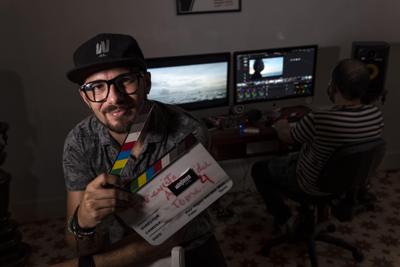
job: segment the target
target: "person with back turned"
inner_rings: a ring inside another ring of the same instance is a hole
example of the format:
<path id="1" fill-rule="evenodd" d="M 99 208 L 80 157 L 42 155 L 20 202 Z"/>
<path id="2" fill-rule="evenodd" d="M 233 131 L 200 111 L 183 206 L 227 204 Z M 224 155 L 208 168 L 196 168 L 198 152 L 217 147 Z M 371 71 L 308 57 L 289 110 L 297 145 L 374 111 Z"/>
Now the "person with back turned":
<path id="1" fill-rule="evenodd" d="M 368 86 L 369 80 L 369 73 L 365 65 L 360 61 L 352 59 L 344 59 L 335 66 L 331 76 L 331 81 L 328 87 L 328 96 L 333 103 L 331 108 L 313 111 L 305 116 L 291 128 L 287 120 L 280 120 L 275 123 L 274 127 L 279 137 L 283 142 L 301 144 L 301 149 L 299 153 L 280 157 L 275 157 L 267 161 L 261 161 L 254 164 L 252 168 L 252 177 L 269 211 L 274 217 L 274 225 L 281 229 L 286 229 L 292 215 L 289 207 L 285 204 L 281 191 L 289 190 L 305 197 L 309 195 L 319 196 L 328 194 L 320 189 L 317 182 L 320 172 L 336 148 L 347 143 L 374 139 L 380 137 L 383 129 L 383 115 L 377 106 L 363 104 L 361 100 Z"/>

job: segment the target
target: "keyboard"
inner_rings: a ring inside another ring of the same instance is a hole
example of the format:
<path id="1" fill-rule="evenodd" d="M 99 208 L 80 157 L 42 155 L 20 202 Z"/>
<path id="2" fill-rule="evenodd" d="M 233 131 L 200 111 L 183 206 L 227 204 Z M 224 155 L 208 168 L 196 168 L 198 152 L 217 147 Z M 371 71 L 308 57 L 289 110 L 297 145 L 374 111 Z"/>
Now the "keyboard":
<path id="1" fill-rule="evenodd" d="M 264 112 L 258 111 L 261 114 L 256 114 L 256 112 L 251 110 L 244 114 L 211 116 L 202 119 L 208 129 L 217 128 L 221 128 L 225 129 L 230 128 L 238 128 L 242 125 L 250 126 L 254 126 L 258 121 L 262 123 L 267 127 L 269 127 L 274 124 L 277 120 L 282 119 L 287 119 L 290 125 L 293 126 L 307 114 L 310 109 L 306 107 L 302 106 L 296 106 L 292 107 L 284 108 Z"/>
<path id="2" fill-rule="evenodd" d="M 308 108 L 303 106 L 294 106 L 296 107 L 292 107 L 279 109 L 272 111 L 266 113 L 264 120 L 267 127 L 272 125 L 277 121 L 282 119 L 286 119 L 292 128 L 293 127 L 294 127 L 298 121 L 300 121 L 311 109 Z"/>
<path id="3" fill-rule="evenodd" d="M 220 116 L 210 116 L 202 119 L 208 129 L 215 128 L 239 128 L 240 124 L 244 123 L 246 122 L 246 118 L 242 115 L 222 115 Z"/>

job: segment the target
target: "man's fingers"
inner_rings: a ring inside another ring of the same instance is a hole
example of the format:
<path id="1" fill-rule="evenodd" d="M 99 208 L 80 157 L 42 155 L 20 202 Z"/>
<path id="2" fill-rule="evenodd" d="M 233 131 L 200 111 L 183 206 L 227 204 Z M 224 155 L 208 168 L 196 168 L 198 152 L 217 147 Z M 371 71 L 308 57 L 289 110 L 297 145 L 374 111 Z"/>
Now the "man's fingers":
<path id="1" fill-rule="evenodd" d="M 98 189 L 103 188 L 108 186 L 106 185 L 116 185 L 118 184 L 120 179 L 118 176 L 112 175 L 105 173 L 103 173 L 96 177 L 93 181 L 89 183 L 88 188 Z"/>
<path id="2" fill-rule="evenodd" d="M 97 189 L 94 191 L 89 193 L 88 198 L 97 201 L 97 200 L 110 199 L 118 199 L 118 190 L 114 189 L 105 189 L 102 187 L 98 189 Z"/>
<path id="3" fill-rule="evenodd" d="M 135 194 L 130 193 L 119 189 L 113 188 L 106 189 L 102 188 L 98 189 L 97 188 L 95 192 L 90 192 L 89 197 L 91 199 L 95 200 L 110 199 L 114 199 L 129 202 L 134 202 L 143 201 L 144 199 L 142 196 Z"/>
<path id="4" fill-rule="evenodd" d="M 103 186 L 107 185 L 105 184 L 117 185 L 118 185 L 120 181 L 120 177 L 114 175 L 108 174 L 104 174 L 105 178 L 105 183 Z"/>
<path id="5" fill-rule="evenodd" d="M 100 188 L 103 186 L 101 185 L 105 183 L 105 176 L 102 174 L 101 174 L 88 184 L 86 189 L 89 190 L 93 188 L 94 189 Z"/>
<path id="6" fill-rule="evenodd" d="M 86 212 L 85 212 L 91 219 L 92 220 L 96 221 L 100 221 L 106 216 L 114 212 L 118 209 L 132 208 L 133 207 L 137 208 L 141 206 L 142 205 L 138 202 L 132 203 L 132 202 L 114 199 L 100 199 L 102 200 L 90 201 L 85 203 L 85 208 Z"/>
<path id="7" fill-rule="evenodd" d="M 94 227 L 103 220 L 103 218 L 112 213 L 116 210 L 116 199 L 108 199 L 106 200 L 88 201 L 82 202 L 79 208 L 78 213 L 78 222 L 81 227 L 86 228 Z"/>
<path id="8" fill-rule="evenodd" d="M 98 209 L 94 211 L 92 211 L 91 216 L 93 220 L 97 222 L 97 224 L 101 222 L 104 218 L 104 217 L 108 216 L 108 215 L 113 213 L 116 209 L 116 208 L 112 207 L 114 208 L 106 208 Z"/>
<path id="9" fill-rule="evenodd" d="M 113 209 L 115 208 L 117 204 L 117 200 L 113 198 L 108 198 L 110 199 L 100 199 L 89 201 L 87 201 L 81 205 L 85 206 L 84 207 L 86 211 L 91 212 L 102 209 Z"/>

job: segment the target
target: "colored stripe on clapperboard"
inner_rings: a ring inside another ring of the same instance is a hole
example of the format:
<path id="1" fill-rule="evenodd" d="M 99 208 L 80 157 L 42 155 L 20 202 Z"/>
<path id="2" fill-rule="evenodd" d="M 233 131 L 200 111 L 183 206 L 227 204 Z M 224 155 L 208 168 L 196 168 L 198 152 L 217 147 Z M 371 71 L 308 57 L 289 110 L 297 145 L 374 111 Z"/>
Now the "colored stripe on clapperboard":
<path id="1" fill-rule="evenodd" d="M 120 176 L 122 172 L 128 161 L 129 157 L 132 152 L 135 145 L 137 141 L 141 136 L 147 134 L 143 130 L 147 124 L 149 120 L 154 105 L 149 106 L 147 104 L 141 111 L 136 121 L 131 127 L 129 132 L 120 151 L 115 160 L 112 168 L 109 174 Z"/>
<path id="2" fill-rule="evenodd" d="M 124 188 L 129 189 L 129 191 L 133 193 L 137 191 L 148 183 L 159 173 L 173 162 L 178 159 L 197 143 L 197 139 L 191 134 L 190 134 L 184 139 L 176 146 L 160 159 L 158 160 L 149 168 L 135 179 L 126 184 Z"/>

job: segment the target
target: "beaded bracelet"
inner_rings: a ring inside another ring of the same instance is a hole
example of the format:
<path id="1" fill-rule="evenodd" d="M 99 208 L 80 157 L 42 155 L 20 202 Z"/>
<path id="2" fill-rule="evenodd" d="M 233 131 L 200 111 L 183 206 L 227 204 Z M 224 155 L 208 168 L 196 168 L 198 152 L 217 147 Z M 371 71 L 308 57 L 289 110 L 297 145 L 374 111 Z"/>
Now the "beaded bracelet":
<path id="1" fill-rule="evenodd" d="M 95 235 L 95 231 L 96 227 L 88 228 L 83 228 L 79 226 L 77 214 L 79 207 L 79 205 L 78 205 L 73 215 L 69 218 L 68 222 L 68 226 L 67 228 L 69 232 L 73 234 L 76 238 L 81 239 L 87 239 L 91 238 Z"/>

